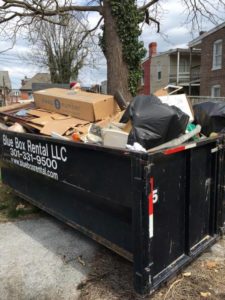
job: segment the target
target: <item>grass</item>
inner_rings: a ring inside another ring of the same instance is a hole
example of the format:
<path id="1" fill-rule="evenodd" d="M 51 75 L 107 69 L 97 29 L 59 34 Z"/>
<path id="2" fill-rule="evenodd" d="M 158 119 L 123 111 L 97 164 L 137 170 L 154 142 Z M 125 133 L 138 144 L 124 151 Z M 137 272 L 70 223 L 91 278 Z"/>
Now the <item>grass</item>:
<path id="1" fill-rule="evenodd" d="M 13 190 L 6 186 L 2 184 L 1 180 L 0 182 L 0 222 L 13 221 L 11 220 L 18 219 L 23 219 L 28 218 L 38 213 L 39 213 L 39 209 L 31 205 L 16 195 Z"/>

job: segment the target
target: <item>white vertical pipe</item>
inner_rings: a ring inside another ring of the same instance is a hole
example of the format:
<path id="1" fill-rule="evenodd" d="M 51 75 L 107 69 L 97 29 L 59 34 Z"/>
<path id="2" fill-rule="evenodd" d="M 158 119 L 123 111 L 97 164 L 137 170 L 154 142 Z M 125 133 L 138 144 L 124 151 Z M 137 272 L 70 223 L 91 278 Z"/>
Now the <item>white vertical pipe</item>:
<path id="1" fill-rule="evenodd" d="M 180 63 L 180 53 L 178 48 L 177 53 L 177 81 L 176 83 L 178 86 L 179 82 L 179 77 Z"/>

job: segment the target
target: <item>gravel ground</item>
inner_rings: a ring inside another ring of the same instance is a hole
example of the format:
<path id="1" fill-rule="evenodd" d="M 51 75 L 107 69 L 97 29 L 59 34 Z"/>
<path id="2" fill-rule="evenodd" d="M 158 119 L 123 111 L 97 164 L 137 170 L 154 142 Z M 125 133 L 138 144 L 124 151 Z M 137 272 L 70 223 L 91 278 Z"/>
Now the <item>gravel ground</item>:
<path id="1" fill-rule="evenodd" d="M 0 223 L 0 300 L 12 300 L 16 299 L 20 300 L 35 299 L 41 300 L 53 299 L 55 300 L 78 299 L 80 293 L 76 288 L 86 277 L 89 272 L 89 264 L 95 255 L 98 246 L 94 242 L 63 224 L 49 217 L 44 217 L 32 220 L 18 221 L 11 223 Z"/>

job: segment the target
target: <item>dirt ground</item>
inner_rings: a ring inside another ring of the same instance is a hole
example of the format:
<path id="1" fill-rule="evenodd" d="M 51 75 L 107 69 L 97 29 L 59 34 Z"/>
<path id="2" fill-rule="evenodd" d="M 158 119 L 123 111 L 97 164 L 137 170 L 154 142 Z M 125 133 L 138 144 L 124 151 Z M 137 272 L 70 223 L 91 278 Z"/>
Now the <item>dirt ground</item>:
<path id="1" fill-rule="evenodd" d="M 17 196 L 10 188 L 2 184 L 0 179 L 0 223 L 11 221 L 26 219 L 35 218 L 35 217 L 39 217 L 42 213 L 39 209 L 31 205 Z"/>
<path id="2" fill-rule="evenodd" d="M 86 263 L 85 268 L 87 268 L 85 277 L 80 280 L 73 280 L 75 286 L 71 287 L 73 281 L 70 276 L 67 281 L 66 275 L 78 274 L 76 270 L 82 265 L 82 261 L 72 265 L 72 270 L 66 271 L 62 267 L 62 262 L 56 262 L 59 266 L 61 279 L 65 282 L 69 281 L 71 290 L 77 289 L 76 296 L 69 295 L 69 290 L 63 291 L 63 286 L 60 287 L 60 294 L 48 293 L 48 286 L 49 282 L 41 282 L 41 277 L 42 271 L 35 273 L 32 272 L 32 259 L 26 266 L 26 270 L 27 274 L 32 273 L 32 282 L 39 282 L 40 292 L 36 285 L 35 296 L 44 289 L 45 293 L 41 299 L 52 299 L 56 300 L 60 299 L 99 300 L 137 300 L 141 299 L 162 300 L 199 300 L 203 299 L 216 300 L 225 300 L 225 236 L 210 249 L 190 265 L 179 275 L 163 286 L 151 296 L 143 297 L 136 295 L 133 290 L 132 281 L 132 265 L 124 259 L 101 246 L 95 247 L 92 242 L 87 240 L 84 247 L 89 252 L 89 247 L 93 248 L 94 253 Z M 34 243 L 30 257 L 33 257 L 34 261 L 38 261 L 38 259 L 36 248 L 42 246 L 46 249 L 46 245 L 51 245 L 48 249 L 48 255 L 52 258 L 51 251 L 55 255 L 60 250 L 60 257 L 68 257 L 67 247 L 63 247 L 67 240 L 66 236 L 62 246 L 61 240 L 61 232 L 58 236 L 58 242 L 56 235 L 52 246 L 51 237 L 47 238 L 48 227 L 55 231 L 54 223 L 57 227 L 57 222 L 54 218 L 48 219 L 46 227 L 42 234 L 41 224 L 44 223 L 42 213 L 13 194 L 13 192 L 0 184 L 0 223 L 7 224 L 15 224 L 15 228 L 23 228 L 24 221 L 17 223 L 19 219 L 26 221 L 23 239 L 27 240 L 26 235 L 28 232 L 29 238 L 29 243 L 32 244 L 32 238 L 35 239 L 35 231 L 37 236 L 38 244 Z M 77 244 L 76 237 L 77 232 L 75 231 L 74 235 L 69 235 L 69 245 Z M 60 284 L 57 276 L 51 276 L 52 284 L 53 288 Z M 28 286 L 30 281 L 30 276 L 23 279 L 31 294 L 33 288 Z M 38 233 L 36 231 L 36 226 L 32 220 L 36 219 L 40 227 Z M 45 258 L 45 272 L 47 272 L 49 261 Z M 34 299 L 34 297 L 26 296 L 22 300 Z M 10 265 L 12 262 L 10 256 L 6 253 Z M 8 244 L 10 250 L 10 240 L 4 239 Z M 51 266 L 51 273 L 54 274 L 54 266 Z M 18 299 L 18 297 L 14 297 L 9 300 Z M 16 245 L 11 246 L 16 250 Z M 10 278 L 5 280 L 10 283 Z M 80 240 L 82 236 L 78 235 Z"/>
<path id="3" fill-rule="evenodd" d="M 103 249 L 98 253 L 92 265 L 91 271 L 87 280 L 82 283 L 79 287 L 81 291 L 80 300 L 136 300 L 142 299 L 161 300 L 199 300 L 203 299 L 214 300 L 225 300 L 225 238 L 223 238 L 210 249 L 185 269 L 182 273 L 162 287 L 151 296 L 143 297 L 137 296 L 132 290 L 132 265 L 123 259 L 107 250 Z"/>

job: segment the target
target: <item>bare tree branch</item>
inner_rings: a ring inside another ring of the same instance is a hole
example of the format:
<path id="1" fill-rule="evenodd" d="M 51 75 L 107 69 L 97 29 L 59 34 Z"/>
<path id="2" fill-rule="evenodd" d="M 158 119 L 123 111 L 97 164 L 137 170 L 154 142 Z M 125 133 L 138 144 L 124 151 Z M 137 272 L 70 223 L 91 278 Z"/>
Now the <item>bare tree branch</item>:
<path id="1" fill-rule="evenodd" d="M 156 23 L 157 27 L 157 33 L 161 32 L 160 31 L 160 22 L 153 18 L 149 16 L 148 19 L 149 17 L 149 21 L 150 20 L 155 23 Z"/>
<path id="2" fill-rule="evenodd" d="M 28 28 L 29 30 L 29 40 L 32 45 L 32 49 L 31 54 L 19 57 L 26 61 L 33 61 L 33 63 L 42 67 L 48 68 L 51 75 L 52 82 L 59 83 L 68 83 L 71 78 L 76 79 L 81 68 L 87 64 L 86 59 L 92 47 L 93 43 L 92 44 L 90 33 L 94 31 L 103 19 L 101 17 L 98 23 L 94 28 L 89 30 L 85 27 L 84 22 L 80 22 L 79 12 L 75 15 L 60 16 L 50 17 L 60 24 L 60 19 L 65 18 L 67 19 L 67 25 L 65 26 L 56 25 L 48 22 L 35 20 Z"/>
<path id="3" fill-rule="evenodd" d="M 160 0 L 153 0 L 144 5 L 140 7 L 139 6 L 139 11 L 144 11 L 150 7 L 152 6 Z"/>
<path id="4" fill-rule="evenodd" d="M 1 0 L 5 3 L 0 6 L 0 24 L 11 20 L 17 17 L 21 18 L 28 17 L 40 17 L 47 20 L 46 17 L 50 17 L 56 15 L 63 15 L 63 14 L 75 11 L 83 12 L 87 11 L 92 12 L 98 12 L 102 15 L 102 6 L 96 6 L 88 5 L 84 6 L 80 5 L 62 5 L 60 6 L 58 1 L 45 1 L 47 2 L 32 0 L 33 1 L 7 0 Z"/>
<path id="5" fill-rule="evenodd" d="M 98 28 L 103 19 L 103 17 L 101 17 L 95 27 L 89 30 L 87 30 L 80 42 L 79 46 L 81 46 L 83 42 L 87 37 L 89 35 Z"/>
<path id="6" fill-rule="evenodd" d="M 10 47 L 1 51 L 0 50 L 0 54 L 2 54 L 9 51 L 9 50 L 13 49 L 13 48 L 15 44 L 15 41 Z"/>
<path id="7" fill-rule="evenodd" d="M 52 1 L 45 3 L 48 4 L 44 6 L 42 1 L 36 2 L 38 1 L 33 0 L 30 2 L 26 0 L 25 1 L 13 0 L 3 0 L 1 1 L 5 3 L 4 4 L 0 6 L 0 9 L 7 9 L 11 7 L 16 8 L 23 8 L 27 10 L 32 11 L 36 13 L 41 13 L 43 8 L 48 9 L 46 8 L 51 7 Z M 55 5 L 56 3 L 57 10 L 55 10 L 55 11 L 59 12 L 76 11 L 92 11 L 101 12 L 101 6 L 97 6 L 85 5 L 86 6 L 78 5 L 66 5 L 60 6 L 58 1 L 54 1 Z M 46 14 L 48 14 L 54 12 L 54 9 L 53 11 L 44 10 Z"/>
<path id="8" fill-rule="evenodd" d="M 213 24 L 216 25 L 220 22 L 224 21 L 225 4 L 225 0 L 210 1 L 212 0 L 183 0 L 181 1 L 184 7 L 184 11 L 186 14 L 186 18 L 185 23 L 191 24 L 192 26 L 192 30 L 198 29 L 199 30 L 203 29 L 202 28 L 202 24 L 203 24 L 205 20 L 207 20 Z"/>
<path id="9" fill-rule="evenodd" d="M 85 29 L 78 18 L 82 29 L 82 35 L 78 40 L 78 49 L 85 48 L 85 52 L 88 47 L 82 42 L 86 42 L 86 37 L 93 38 L 95 30 L 104 19 L 105 31 L 105 41 L 107 52 L 107 70 L 109 91 L 112 93 L 120 87 L 126 95 L 127 100 L 131 95 L 128 90 L 129 72 L 127 63 L 123 57 L 123 43 L 118 34 L 118 25 L 112 13 L 112 7 L 109 3 L 113 0 L 91 0 L 83 1 L 84 5 L 77 5 L 82 1 L 68 0 L 0 0 L 0 21 L 1 39 L 4 33 L 6 37 L 12 37 L 19 33 L 23 32 L 24 27 L 30 26 L 36 22 L 42 22 L 47 21 L 48 23 L 64 25 L 63 28 L 67 25 L 65 21 L 67 17 L 74 16 L 78 12 L 85 15 L 89 12 L 97 12 L 101 15 L 99 21 L 93 29 Z M 205 20 L 217 24 L 219 20 L 224 21 L 225 4 L 225 0 L 177 0 L 183 3 L 187 18 L 186 23 L 192 24 L 192 29 L 200 28 L 204 25 Z M 145 21 L 150 24 L 156 24 L 159 33 L 161 14 L 165 8 L 166 0 L 141 0 L 142 4 L 137 6 L 138 0 L 132 0 L 135 7 L 141 14 L 145 12 L 146 16 Z M 52 62 L 55 63 L 53 55 L 57 54 L 60 58 L 66 47 L 66 40 L 62 44 L 62 49 L 57 48 L 57 38 L 53 42 L 50 54 Z M 137 23 L 132 30 L 140 30 L 139 25 Z M 58 63 L 56 68 L 63 69 L 63 65 Z M 70 53 L 63 55 L 70 58 Z M 123 6 L 124 1 L 121 1 L 121 10 Z M 48 31 L 45 26 L 43 33 Z M 49 39 L 52 39 L 52 35 L 48 34 Z M 67 36 L 68 42 L 72 38 Z M 47 42 L 46 47 L 50 45 Z M 119 57 L 122 59 L 115 60 Z M 57 16 L 55 19 L 53 16 Z"/>

